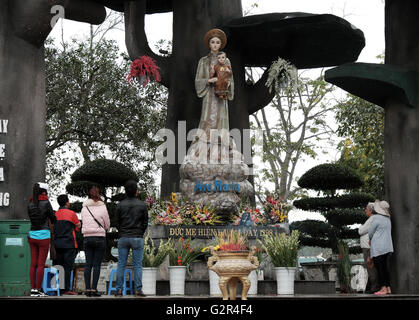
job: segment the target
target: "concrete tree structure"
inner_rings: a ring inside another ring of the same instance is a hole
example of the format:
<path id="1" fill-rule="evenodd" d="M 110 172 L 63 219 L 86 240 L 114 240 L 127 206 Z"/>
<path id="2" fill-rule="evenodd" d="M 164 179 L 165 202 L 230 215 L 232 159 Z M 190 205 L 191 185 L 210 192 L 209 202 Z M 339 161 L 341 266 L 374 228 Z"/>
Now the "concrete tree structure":
<path id="1" fill-rule="evenodd" d="M 337 85 L 351 93 L 380 106 L 385 109 L 385 181 L 386 199 L 390 202 L 394 251 L 391 261 L 392 285 L 393 293 L 419 293 L 419 216 L 418 212 L 419 204 L 419 104 L 419 2 L 414 0 L 399 1 L 393 0 L 386 0 L 385 7 L 385 64 L 350 63 L 327 71 L 325 75 L 327 81 Z"/>
<path id="2" fill-rule="evenodd" d="M 266 74 L 254 85 L 245 82 L 245 66 L 267 66 L 280 55 L 300 68 L 309 68 L 338 65 L 356 60 L 365 43 L 363 33 L 343 19 L 330 15 L 315 15 L 303 13 L 279 13 L 242 17 L 241 0 L 204 0 L 194 1 L 172 0 L 141 0 L 133 1 L 111 0 L 3 0 L 0 5 L 0 125 L 0 219 L 26 217 L 26 206 L 33 182 L 45 180 L 45 78 L 43 52 L 43 44 L 58 16 L 99 25 L 106 16 L 105 6 L 125 13 L 126 25 L 126 45 L 132 60 L 144 54 L 153 57 L 161 68 L 162 83 L 169 88 L 169 101 L 166 127 L 177 134 L 178 121 L 186 121 L 187 131 L 198 126 L 201 103 L 194 93 L 194 77 L 199 57 L 206 53 L 202 38 L 210 28 L 219 27 L 227 33 L 228 38 L 227 53 L 233 63 L 236 97 L 230 105 L 230 129 L 249 129 L 249 115 L 266 106 L 272 98 L 265 86 Z M 173 11 L 173 54 L 169 57 L 162 57 L 153 53 L 148 44 L 144 28 L 145 14 Z M 164 164 L 161 187 L 162 195 L 167 195 L 179 181 L 179 166 L 183 159 L 178 159 L 177 164 Z"/>
<path id="3" fill-rule="evenodd" d="M 96 3 L 82 0 L 62 1 L 36 0 L 32 1 L 20 0 L 2 0 L 0 4 L 0 120 L 1 124 L 0 143 L 0 219 L 17 219 L 27 217 L 27 204 L 34 182 L 45 180 L 45 70 L 43 44 L 51 30 L 55 18 L 64 12 L 66 18 L 96 24 L 100 24 L 105 18 L 106 14 L 105 7 Z M 51 9 L 55 5 L 60 5 L 56 11 Z"/>
<path id="4" fill-rule="evenodd" d="M 149 46 L 144 29 L 144 16 L 149 10 L 149 2 L 142 0 L 113 6 L 115 10 L 125 11 L 126 27 L 126 43 L 131 60 L 147 54 L 156 60 L 162 71 L 162 83 L 169 88 L 169 96 L 166 128 L 172 130 L 178 138 L 178 121 L 186 121 L 186 131 L 196 128 L 199 122 L 201 102 L 195 93 L 194 79 L 199 58 L 208 53 L 202 37 L 213 27 L 222 29 L 227 35 L 227 45 L 224 50 L 232 62 L 235 86 L 235 99 L 229 103 L 229 113 L 230 129 L 238 129 L 242 132 L 249 127 L 249 115 L 263 108 L 272 100 L 273 96 L 266 87 L 267 72 L 254 84 L 247 83 L 245 77 L 245 66 L 267 67 L 280 56 L 288 60 L 299 68 L 312 68 L 338 65 L 356 60 L 365 43 L 363 33 L 343 19 L 329 14 L 317 15 L 302 13 L 274 13 L 243 17 L 241 0 L 203 0 L 197 1 L 155 0 L 151 9 L 155 12 L 173 12 L 173 54 L 169 57 L 162 57 L 153 53 Z M 176 164 L 164 164 L 161 185 L 161 196 L 168 196 L 174 189 L 179 190 L 179 167 L 182 161 L 176 152 Z M 249 136 L 242 136 L 242 141 L 236 142 L 238 146 L 249 142 Z M 252 161 L 245 155 L 245 160 L 249 165 Z M 176 151 L 181 148 L 176 138 Z"/>

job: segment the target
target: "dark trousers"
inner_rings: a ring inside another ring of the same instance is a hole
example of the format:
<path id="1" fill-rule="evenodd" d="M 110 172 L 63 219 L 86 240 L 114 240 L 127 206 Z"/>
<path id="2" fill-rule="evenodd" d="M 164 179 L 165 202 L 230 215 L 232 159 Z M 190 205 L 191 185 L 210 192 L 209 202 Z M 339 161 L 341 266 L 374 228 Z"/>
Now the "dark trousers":
<path id="1" fill-rule="evenodd" d="M 390 278 L 388 266 L 388 261 L 390 254 L 391 253 L 389 253 L 375 257 L 373 257 L 373 261 L 378 275 L 378 280 L 380 287 L 386 286 L 390 286 Z"/>
<path id="2" fill-rule="evenodd" d="M 77 249 L 73 248 L 55 248 L 56 250 L 56 258 L 53 263 L 59 265 L 63 266 L 65 274 L 65 282 L 64 291 L 69 291 L 70 289 L 70 283 L 71 271 L 73 270 L 74 266 L 74 261 L 77 254 Z"/>
<path id="3" fill-rule="evenodd" d="M 85 237 L 83 242 L 86 259 L 85 267 L 84 272 L 84 278 L 85 282 L 86 290 L 91 290 L 89 289 L 97 290 L 97 284 L 99 279 L 100 273 L 101 264 L 104 256 L 106 245 L 106 237 Z M 93 268 L 93 279 L 91 276 Z"/>
<path id="4" fill-rule="evenodd" d="M 371 263 L 368 263 L 368 258 L 370 258 L 370 249 L 366 248 L 362 248 L 364 260 L 364 264 L 366 269 L 368 273 L 368 280 L 366 288 L 366 291 L 376 291 L 380 290 L 379 284 L 378 281 L 378 277 L 376 268 L 373 263 L 373 259 L 370 259 Z"/>

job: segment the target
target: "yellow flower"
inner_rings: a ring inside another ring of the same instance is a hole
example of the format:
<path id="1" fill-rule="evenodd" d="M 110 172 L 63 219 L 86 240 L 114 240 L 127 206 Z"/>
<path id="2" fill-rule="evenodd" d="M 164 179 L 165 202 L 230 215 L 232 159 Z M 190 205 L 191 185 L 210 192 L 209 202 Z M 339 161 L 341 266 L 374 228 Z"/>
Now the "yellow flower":
<path id="1" fill-rule="evenodd" d="M 177 203 L 178 199 L 177 201 L 177 197 L 176 193 L 172 192 L 171 195 L 171 199 L 173 203 Z"/>

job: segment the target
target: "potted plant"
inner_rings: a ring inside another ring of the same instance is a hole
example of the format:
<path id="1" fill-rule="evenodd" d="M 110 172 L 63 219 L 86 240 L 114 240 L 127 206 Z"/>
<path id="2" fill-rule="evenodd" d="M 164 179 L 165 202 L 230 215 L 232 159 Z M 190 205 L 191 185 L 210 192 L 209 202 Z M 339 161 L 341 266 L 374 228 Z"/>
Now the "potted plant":
<path id="1" fill-rule="evenodd" d="M 284 233 L 268 234 L 263 235 L 261 242 L 275 268 L 277 283 L 277 294 L 294 294 L 294 280 L 297 263 L 299 243 L 299 233 L 297 230 L 293 230 L 289 236 Z"/>
<path id="2" fill-rule="evenodd" d="M 167 256 L 170 250 L 170 239 L 166 242 L 161 240 L 158 248 L 154 245 L 154 241 L 149 237 L 149 232 L 147 232 L 145 239 L 143 260 L 142 264 L 143 268 L 142 278 L 143 292 L 147 295 L 156 295 L 156 288 L 157 272 L 159 267 L 163 262 Z"/>
<path id="3" fill-rule="evenodd" d="M 264 248 L 263 248 L 258 242 L 254 248 L 253 254 L 257 259 L 259 263 L 259 267 L 257 269 L 250 272 L 249 277 L 251 284 L 248 294 L 249 295 L 257 295 L 258 289 L 258 282 L 259 280 L 263 280 L 263 270 L 261 269 L 261 265 L 266 256 Z"/>
<path id="4" fill-rule="evenodd" d="M 232 230 L 228 233 L 224 232 L 217 236 L 216 239 L 218 250 L 215 250 L 214 247 L 210 247 L 212 255 L 208 260 L 208 265 L 209 269 L 217 273 L 219 277 L 219 286 L 224 300 L 235 300 L 237 283 L 240 280 L 243 286 L 242 293 L 242 300 L 247 300 L 247 294 L 251 284 L 248 276 L 251 271 L 257 269 L 259 263 L 257 259 L 253 254 L 254 248 L 250 252 L 247 248 L 246 240 L 239 231 Z M 227 285 L 229 288 L 230 295 L 228 294 Z"/>
<path id="5" fill-rule="evenodd" d="M 179 241 L 175 241 L 171 242 L 169 253 L 169 271 L 170 293 L 172 295 L 184 295 L 185 289 L 185 283 L 186 271 L 188 270 L 191 263 L 197 260 L 197 259 L 201 254 L 201 249 L 195 248 L 194 243 L 191 239 L 180 238 Z"/>
<path id="6" fill-rule="evenodd" d="M 352 265 L 349 254 L 349 247 L 344 241 L 340 240 L 337 245 L 339 254 L 338 253 L 337 265 L 336 263 L 337 271 L 337 276 L 339 281 L 340 287 L 340 291 L 343 293 L 352 293 L 351 282 L 351 269 Z"/>

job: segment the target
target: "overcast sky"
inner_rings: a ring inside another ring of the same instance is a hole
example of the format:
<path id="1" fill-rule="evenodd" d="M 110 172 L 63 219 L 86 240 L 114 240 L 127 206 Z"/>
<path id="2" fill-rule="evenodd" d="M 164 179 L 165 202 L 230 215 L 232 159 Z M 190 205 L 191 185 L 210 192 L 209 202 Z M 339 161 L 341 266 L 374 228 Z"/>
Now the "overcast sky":
<path id="1" fill-rule="evenodd" d="M 311 0 L 294 0 L 290 1 L 270 0 L 242 0 L 242 5 L 245 12 L 250 10 L 250 14 L 259 14 L 277 12 L 302 12 L 322 14 L 327 13 L 331 13 L 344 18 L 356 27 L 362 30 L 366 39 L 366 44 L 359 57 L 357 62 L 366 62 L 377 63 L 376 56 L 383 53 L 385 48 L 384 33 L 384 4 L 383 0 L 319 0 L 315 1 Z M 171 40 L 172 33 L 171 29 L 172 19 L 172 13 L 166 13 L 162 14 L 155 14 L 146 16 L 146 31 L 150 45 L 154 50 L 154 44 L 161 39 Z M 63 26 L 64 34 L 66 39 L 73 37 L 79 37 L 84 34 L 87 36 L 89 32 L 89 25 L 85 23 L 81 23 L 67 20 L 63 20 L 56 25 L 51 34 L 52 38 L 61 37 L 61 26 Z M 333 161 L 337 154 L 325 156 L 330 158 L 325 158 L 319 157 L 318 161 L 312 161 L 308 163 L 306 169 L 303 165 L 298 173 L 304 172 L 311 167 L 326 161 Z M 121 31 L 116 31 L 109 34 L 110 37 L 117 40 L 120 46 L 121 50 L 126 50 L 125 45 L 125 34 Z M 308 218 L 322 218 L 319 214 L 306 215 L 296 214 L 290 214 L 290 222 L 297 220 Z M 257 3 L 257 7 L 252 7 L 253 3 Z"/>

